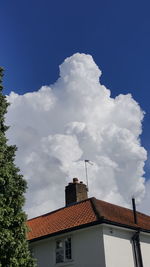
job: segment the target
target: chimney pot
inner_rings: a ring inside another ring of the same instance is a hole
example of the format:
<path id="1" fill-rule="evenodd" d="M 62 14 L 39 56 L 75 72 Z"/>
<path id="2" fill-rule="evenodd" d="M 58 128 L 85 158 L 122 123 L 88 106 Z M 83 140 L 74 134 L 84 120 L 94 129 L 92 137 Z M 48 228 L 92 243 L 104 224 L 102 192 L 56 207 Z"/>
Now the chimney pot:
<path id="1" fill-rule="evenodd" d="M 73 178 L 73 183 L 78 183 L 79 182 L 78 178 Z"/>

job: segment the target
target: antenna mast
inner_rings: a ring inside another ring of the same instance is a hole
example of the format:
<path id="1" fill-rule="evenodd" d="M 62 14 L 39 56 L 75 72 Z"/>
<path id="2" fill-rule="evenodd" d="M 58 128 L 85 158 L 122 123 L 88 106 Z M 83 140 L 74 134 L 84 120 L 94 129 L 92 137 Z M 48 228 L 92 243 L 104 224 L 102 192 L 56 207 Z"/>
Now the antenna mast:
<path id="1" fill-rule="evenodd" d="M 84 160 L 85 164 L 85 171 L 86 181 L 87 187 L 87 191 L 89 191 L 88 182 L 88 178 L 87 165 L 88 160 Z"/>
<path id="2" fill-rule="evenodd" d="M 88 174 L 87 163 L 90 163 L 88 164 L 93 165 L 93 163 L 89 160 L 84 160 L 85 164 L 85 173 L 87 186 L 87 190 L 89 191 L 88 180 Z"/>

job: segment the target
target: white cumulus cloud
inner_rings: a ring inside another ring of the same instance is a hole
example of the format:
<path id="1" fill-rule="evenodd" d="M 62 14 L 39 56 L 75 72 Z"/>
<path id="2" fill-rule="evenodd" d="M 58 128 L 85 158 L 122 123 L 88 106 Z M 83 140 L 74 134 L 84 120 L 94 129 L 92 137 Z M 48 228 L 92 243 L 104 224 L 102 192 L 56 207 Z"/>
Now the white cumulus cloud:
<path id="1" fill-rule="evenodd" d="M 8 132 L 9 143 L 17 145 L 18 149 L 16 156 L 16 164 L 20 167 L 21 171 L 28 182 L 28 190 L 26 196 L 27 199 L 25 208 L 30 217 L 36 216 L 64 205 L 64 190 L 65 186 L 74 177 L 78 177 L 85 182 L 84 159 L 88 159 L 95 163 L 92 166 L 88 165 L 89 187 L 89 196 L 94 196 L 101 199 L 125 206 L 129 206 L 132 196 L 135 196 L 138 203 L 143 199 L 145 192 L 145 181 L 143 177 L 144 173 L 143 169 L 147 154 L 145 150 L 141 145 L 139 137 L 142 131 L 141 125 L 144 114 L 140 107 L 130 94 L 124 95 L 120 95 L 115 98 L 110 97 L 110 92 L 99 80 L 101 72 L 93 60 L 92 56 L 84 54 L 77 53 L 65 60 L 60 67 L 60 76 L 56 82 L 50 86 L 44 86 L 36 92 L 27 93 L 23 95 L 19 95 L 13 92 L 8 96 L 8 100 L 11 104 L 8 111 L 7 118 L 7 124 L 11 126 Z"/>

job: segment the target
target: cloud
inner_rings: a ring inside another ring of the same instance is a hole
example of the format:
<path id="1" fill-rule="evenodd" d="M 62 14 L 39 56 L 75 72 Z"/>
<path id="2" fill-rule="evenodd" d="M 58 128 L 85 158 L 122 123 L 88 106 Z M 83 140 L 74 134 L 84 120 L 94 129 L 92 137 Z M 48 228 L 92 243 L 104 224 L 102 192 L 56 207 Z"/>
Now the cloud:
<path id="1" fill-rule="evenodd" d="M 64 189 L 66 184 L 74 177 L 78 177 L 85 182 L 84 159 L 88 159 L 94 162 L 93 166 L 88 166 L 89 186 L 90 190 L 89 195 L 101 199 L 125 206 L 129 206 L 133 194 L 139 203 L 143 199 L 145 192 L 144 173 L 143 169 L 147 154 L 145 150 L 141 145 L 139 137 L 142 131 L 141 125 L 144 114 L 140 107 L 130 94 L 124 95 L 120 95 L 115 98 L 110 97 L 110 92 L 99 80 L 101 72 L 93 60 L 92 56 L 84 54 L 77 53 L 65 60 L 60 67 L 60 76 L 56 82 L 50 86 L 44 86 L 36 92 L 27 93 L 23 95 L 19 95 L 13 92 L 8 96 L 8 100 L 11 104 L 7 116 L 7 124 L 11 126 L 8 132 L 9 143 L 17 145 L 18 149 L 16 156 L 16 164 L 20 167 L 21 171 L 28 182 L 28 191 L 26 195 L 27 200 L 25 208 L 30 217 L 36 216 L 45 212 L 64 206 Z"/>
<path id="2" fill-rule="evenodd" d="M 142 211 L 142 213 L 145 213 L 150 215 L 149 202 L 150 204 L 150 180 L 147 180 L 145 184 L 145 195 L 143 200 L 140 204 L 139 202 L 138 209 Z"/>

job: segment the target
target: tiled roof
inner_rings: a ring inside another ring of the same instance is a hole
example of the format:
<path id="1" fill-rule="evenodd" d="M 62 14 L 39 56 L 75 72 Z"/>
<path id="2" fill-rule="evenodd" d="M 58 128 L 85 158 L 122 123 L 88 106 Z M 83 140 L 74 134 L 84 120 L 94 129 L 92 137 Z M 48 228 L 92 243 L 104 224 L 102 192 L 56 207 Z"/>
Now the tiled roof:
<path id="1" fill-rule="evenodd" d="M 29 228 L 28 239 L 30 240 L 51 234 L 53 234 L 61 231 L 89 223 L 93 222 L 97 220 L 97 218 L 93 210 L 92 205 L 90 200 L 86 200 L 77 204 L 66 207 L 47 214 L 38 217 L 27 221 L 27 224 Z"/>
<path id="2" fill-rule="evenodd" d="M 139 212 L 137 212 L 137 224 L 134 223 L 134 218 L 133 211 L 129 209 L 116 205 L 103 201 L 95 199 L 97 198 L 92 198 L 92 201 L 95 208 L 95 210 L 99 218 L 101 218 L 101 216 L 103 216 L 103 220 L 107 222 L 108 221 L 127 226 L 132 227 L 136 227 L 141 228 L 141 229 L 150 231 L 150 216 L 144 214 Z"/>
<path id="3" fill-rule="evenodd" d="M 138 224 L 134 224 L 133 211 L 129 209 L 125 208 L 99 200 L 95 198 L 90 198 L 80 202 L 46 214 L 26 221 L 29 228 L 28 236 L 28 240 L 34 240 L 45 237 L 51 235 L 57 234 L 63 231 L 67 231 L 75 229 L 79 227 L 83 227 L 90 224 L 103 223 L 112 223 L 119 224 L 123 226 L 132 227 L 138 227 L 144 230 L 150 231 L 150 216 L 145 215 L 141 213 L 137 212 Z"/>

